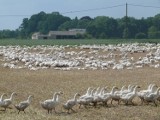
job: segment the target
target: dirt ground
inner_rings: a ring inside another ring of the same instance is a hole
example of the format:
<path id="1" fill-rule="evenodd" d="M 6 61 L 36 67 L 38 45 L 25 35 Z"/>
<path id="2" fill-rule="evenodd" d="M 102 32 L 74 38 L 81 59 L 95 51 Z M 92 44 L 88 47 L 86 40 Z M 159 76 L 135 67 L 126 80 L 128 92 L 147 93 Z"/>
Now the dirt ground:
<path id="1" fill-rule="evenodd" d="M 13 104 L 16 104 L 21 101 L 26 99 L 30 94 L 35 96 L 32 103 L 26 110 L 26 115 L 23 112 L 18 115 L 16 109 L 12 106 L 10 106 L 14 109 L 7 109 L 7 112 L 0 111 L 0 119 L 5 120 L 65 120 L 160 120 L 160 103 L 158 107 L 156 107 L 152 104 L 146 105 L 140 105 L 140 100 L 137 98 L 133 99 L 137 106 L 125 106 L 124 104 L 118 105 L 115 102 L 113 106 L 109 104 L 109 107 L 104 107 L 100 106 L 97 108 L 91 108 L 93 107 L 87 109 L 83 108 L 79 109 L 78 106 L 75 106 L 74 109 L 77 113 L 66 114 L 60 104 L 57 108 L 58 114 L 53 113 L 53 114 L 48 115 L 46 111 L 40 107 L 39 102 L 47 99 L 52 98 L 54 92 L 59 91 L 63 91 L 64 94 L 60 96 L 61 103 L 65 103 L 68 99 L 73 98 L 74 94 L 77 93 L 84 94 L 87 88 L 91 86 L 92 87 L 99 87 L 97 86 L 103 87 L 108 86 L 110 91 L 112 86 L 116 86 L 120 89 L 123 85 L 127 85 L 131 84 L 134 85 L 138 85 L 142 88 L 139 89 L 146 89 L 150 83 L 154 83 L 160 86 L 160 70 L 153 68 L 141 68 L 133 70 L 83 70 L 65 71 L 49 69 L 44 70 L 32 71 L 25 69 L 19 69 L 19 70 L 0 67 L 0 94 L 5 93 L 9 96 L 14 90 L 17 94 L 13 101 Z"/>

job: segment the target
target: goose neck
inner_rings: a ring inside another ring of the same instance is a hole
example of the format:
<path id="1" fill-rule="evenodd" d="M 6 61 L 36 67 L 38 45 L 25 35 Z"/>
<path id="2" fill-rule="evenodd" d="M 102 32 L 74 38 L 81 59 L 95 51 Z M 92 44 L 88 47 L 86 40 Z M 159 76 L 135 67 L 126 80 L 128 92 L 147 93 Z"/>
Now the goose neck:
<path id="1" fill-rule="evenodd" d="M 159 94 L 160 88 L 160 87 L 158 88 L 157 89 L 155 93 L 156 93 L 157 96 Z"/>
<path id="2" fill-rule="evenodd" d="M 32 99 L 32 96 L 29 96 L 27 101 L 30 103 Z"/>
<path id="3" fill-rule="evenodd" d="M 14 95 L 16 94 L 14 93 L 12 93 L 10 97 L 10 100 L 12 100 Z"/>
<path id="4" fill-rule="evenodd" d="M 58 94 L 57 92 L 56 92 L 53 97 L 53 101 L 56 101 Z"/>
<path id="5" fill-rule="evenodd" d="M 77 92 L 74 96 L 74 101 L 77 101 L 77 98 L 78 94 Z"/>
<path id="6" fill-rule="evenodd" d="M 6 94 L 2 94 L 0 98 L 0 100 L 3 100 L 3 96 Z"/>

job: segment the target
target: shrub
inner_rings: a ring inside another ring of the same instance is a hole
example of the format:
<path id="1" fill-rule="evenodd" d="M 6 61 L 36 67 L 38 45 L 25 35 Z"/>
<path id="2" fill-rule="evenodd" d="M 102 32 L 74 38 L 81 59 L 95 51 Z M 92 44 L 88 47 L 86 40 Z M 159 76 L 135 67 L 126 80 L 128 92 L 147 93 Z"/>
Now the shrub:
<path id="1" fill-rule="evenodd" d="M 136 39 L 142 39 L 147 38 L 146 34 L 144 33 L 137 33 L 135 36 Z"/>

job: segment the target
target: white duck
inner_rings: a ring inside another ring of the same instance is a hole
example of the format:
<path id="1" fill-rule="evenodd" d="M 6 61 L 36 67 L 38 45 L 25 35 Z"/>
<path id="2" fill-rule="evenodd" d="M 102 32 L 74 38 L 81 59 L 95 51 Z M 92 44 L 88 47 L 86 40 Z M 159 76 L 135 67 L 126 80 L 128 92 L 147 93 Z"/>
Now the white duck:
<path id="1" fill-rule="evenodd" d="M 144 96 L 144 99 L 147 103 L 152 102 L 156 105 L 154 106 L 157 106 L 156 101 L 159 96 L 160 87 L 158 87 L 156 91 L 153 93 L 148 94 Z"/>
<path id="2" fill-rule="evenodd" d="M 5 108 L 4 109 L 5 112 L 6 110 L 6 108 L 10 107 L 8 106 L 12 104 L 13 96 L 18 95 L 14 92 L 13 92 L 10 97 L 11 98 L 5 99 L 4 98 L 2 105 L 1 103 L 1 107 Z"/>
<path id="3" fill-rule="evenodd" d="M 52 99 L 44 100 L 46 101 L 40 102 L 40 103 L 42 107 L 43 108 L 48 111 L 48 115 L 50 113 L 52 113 L 53 108 L 56 114 L 56 109 L 55 108 L 58 104 L 59 103 L 58 98 L 59 95 L 63 94 L 61 91 L 59 92 L 55 92 Z"/>
<path id="4" fill-rule="evenodd" d="M 16 104 L 15 107 L 18 111 L 18 115 L 20 111 L 24 111 L 24 113 L 26 112 L 24 110 L 30 105 L 33 97 L 32 95 L 29 95 L 28 99 L 25 101 L 20 102 L 17 106 Z"/>
<path id="5" fill-rule="evenodd" d="M 77 97 L 81 95 L 78 93 L 77 92 L 74 96 L 74 98 L 69 100 L 64 104 L 63 103 L 63 108 L 67 110 L 68 110 L 67 114 L 68 112 L 69 114 L 69 110 L 75 111 L 72 109 L 74 105 L 75 106 L 77 103 Z"/>
<path id="6" fill-rule="evenodd" d="M 137 94 L 137 88 L 141 88 L 137 85 L 136 85 L 133 90 L 132 92 L 126 94 L 122 94 L 121 97 L 121 101 L 125 102 L 125 103 L 127 106 L 130 101 L 133 105 L 132 99 L 133 101 L 133 99 Z"/>

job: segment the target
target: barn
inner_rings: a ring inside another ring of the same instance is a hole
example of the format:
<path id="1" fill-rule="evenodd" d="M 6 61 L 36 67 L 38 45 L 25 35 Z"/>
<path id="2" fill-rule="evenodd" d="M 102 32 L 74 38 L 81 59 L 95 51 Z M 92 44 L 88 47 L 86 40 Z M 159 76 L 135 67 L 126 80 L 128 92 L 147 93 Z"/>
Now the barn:
<path id="1" fill-rule="evenodd" d="M 50 31 L 48 34 L 48 35 L 41 34 L 40 32 L 37 32 L 32 35 L 32 39 L 76 39 L 76 38 L 78 34 L 82 35 L 85 34 L 86 30 L 84 29 L 71 29 L 67 31 Z"/>

